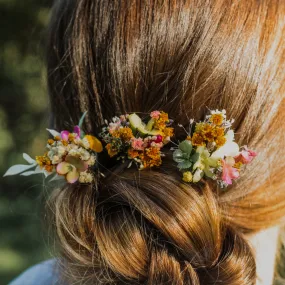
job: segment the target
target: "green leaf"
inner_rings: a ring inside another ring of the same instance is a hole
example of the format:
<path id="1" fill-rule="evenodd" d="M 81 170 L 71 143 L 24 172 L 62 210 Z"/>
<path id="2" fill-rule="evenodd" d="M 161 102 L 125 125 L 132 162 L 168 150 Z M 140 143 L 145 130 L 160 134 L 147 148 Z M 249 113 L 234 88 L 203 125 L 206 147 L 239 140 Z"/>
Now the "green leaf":
<path id="1" fill-rule="evenodd" d="M 78 125 L 81 130 L 82 125 L 86 115 L 87 115 L 87 111 L 85 111 L 79 121 Z"/>
<path id="2" fill-rule="evenodd" d="M 194 165 L 199 159 L 200 155 L 200 154 L 196 152 L 196 153 L 193 154 L 190 159 Z"/>
<path id="3" fill-rule="evenodd" d="M 151 131 L 153 128 L 153 124 L 154 126 L 155 121 L 152 117 L 148 122 L 146 126 L 146 130 Z"/>
<path id="4" fill-rule="evenodd" d="M 24 153 L 23 152 L 23 157 L 28 163 L 36 165 L 36 161 L 29 156 L 28 154 Z"/>
<path id="5" fill-rule="evenodd" d="M 183 153 L 180 149 L 178 149 L 174 151 L 173 154 L 173 160 L 178 163 L 186 161 L 185 160 Z"/>
<path id="6" fill-rule="evenodd" d="M 179 148 L 182 152 L 187 154 L 189 156 L 191 154 L 192 150 L 192 144 L 189 140 L 185 140 L 183 141 L 179 144 Z"/>
<path id="7" fill-rule="evenodd" d="M 45 129 L 54 137 L 58 137 L 56 136 L 61 137 L 61 134 L 58 132 L 54 130 L 50 129 Z"/>
<path id="8" fill-rule="evenodd" d="M 8 176 L 16 175 L 21 173 L 34 167 L 36 166 L 34 165 L 15 165 L 11 167 L 10 167 L 3 176 L 3 177 Z"/>
<path id="9" fill-rule="evenodd" d="M 186 161 L 178 163 L 178 168 L 181 169 L 187 169 L 191 167 L 192 165 L 191 161 Z"/>

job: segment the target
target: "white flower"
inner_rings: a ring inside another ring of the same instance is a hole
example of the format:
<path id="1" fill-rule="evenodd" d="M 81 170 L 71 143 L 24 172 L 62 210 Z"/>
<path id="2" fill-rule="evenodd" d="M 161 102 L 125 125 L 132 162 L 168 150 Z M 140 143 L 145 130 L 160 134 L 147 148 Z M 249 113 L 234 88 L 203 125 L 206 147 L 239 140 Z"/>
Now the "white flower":
<path id="1" fill-rule="evenodd" d="M 79 181 L 81 183 L 91 183 L 93 179 L 94 178 L 92 174 L 86 171 L 82 172 L 80 172 Z"/>
<path id="2" fill-rule="evenodd" d="M 80 153 L 78 149 L 71 149 L 70 151 L 69 149 L 68 155 L 73 156 L 75 157 L 80 156 Z"/>
<path id="3" fill-rule="evenodd" d="M 203 176 L 204 174 L 204 173 L 201 169 L 197 168 L 193 176 L 193 180 L 191 181 L 195 182 L 199 182 Z"/>
<path id="4" fill-rule="evenodd" d="M 62 161 L 60 157 L 56 155 L 55 154 L 52 158 L 52 164 L 58 164 Z"/>
<path id="5" fill-rule="evenodd" d="M 238 144 L 234 142 L 234 134 L 233 130 L 229 130 L 225 136 L 226 138 L 226 143 L 215 151 L 211 156 L 211 158 L 216 159 L 222 159 L 226 156 L 236 157 L 239 153 L 239 148 Z"/>
<path id="6" fill-rule="evenodd" d="M 83 138 L 81 141 L 82 144 L 85 149 L 89 149 L 90 147 L 89 140 L 88 142 L 87 138 Z"/>
<path id="7" fill-rule="evenodd" d="M 91 155 L 88 161 L 87 162 L 88 165 L 91 166 L 95 164 L 96 162 L 96 156 L 95 155 Z"/>
<path id="8" fill-rule="evenodd" d="M 66 148 L 63 146 L 59 146 L 55 149 L 57 150 L 57 154 L 60 156 L 64 155 L 66 151 Z"/>
<path id="9" fill-rule="evenodd" d="M 91 155 L 89 154 L 91 153 L 86 150 L 82 148 L 81 147 L 78 151 L 80 158 L 85 161 L 89 160 L 89 159 Z"/>
<path id="10" fill-rule="evenodd" d="M 226 110 L 224 109 L 221 111 L 217 109 L 216 110 L 212 110 L 209 112 L 213 115 L 214 114 L 219 114 L 223 116 L 223 118 L 226 118 Z"/>

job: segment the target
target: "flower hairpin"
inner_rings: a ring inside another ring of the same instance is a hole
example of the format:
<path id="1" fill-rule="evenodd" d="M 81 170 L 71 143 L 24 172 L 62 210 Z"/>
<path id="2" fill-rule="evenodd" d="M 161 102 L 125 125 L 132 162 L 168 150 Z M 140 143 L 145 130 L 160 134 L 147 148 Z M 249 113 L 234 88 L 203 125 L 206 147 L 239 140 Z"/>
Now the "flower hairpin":
<path id="1" fill-rule="evenodd" d="M 137 114 L 123 115 L 119 117 L 114 117 L 110 123 L 106 122 L 107 126 L 101 132 L 100 136 L 106 144 L 106 148 L 110 157 L 117 156 L 117 159 L 123 161 L 130 160 L 129 168 L 134 163 L 138 166 L 140 170 L 156 166 L 160 166 L 162 162 L 161 158 L 163 154 L 161 150 L 170 140 L 173 135 L 174 128 L 170 127 L 172 122 L 168 117 L 167 113 L 160 111 L 154 111 L 150 113 L 147 123 L 145 123 Z"/>
<path id="2" fill-rule="evenodd" d="M 173 156 L 174 161 L 178 163 L 178 168 L 183 174 L 183 181 L 197 183 L 204 177 L 216 180 L 220 187 L 224 188 L 232 184 L 232 181 L 239 178 L 241 169 L 243 165 L 250 163 L 257 153 L 247 148 L 247 146 L 240 147 L 234 140 L 234 132 L 231 128 L 234 120 L 227 120 L 226 111 L 211 110 L 203 122 L 196 123 L 194 128 L 193 128 L 194 120 L 190 120 L 190 129 L 195 129 L 192 133 L 185 130 L 187 134 L 186 139 L 179 143 L 178 147 L 174 149 Z"/>
<path id="3" fill-rule="evenodd" d="M 214 180 L 222 187 L 226 187 L 239 177 L 243 165 L 250 163 L 257 153 L 244 146 L 240 148 L 234 140 L 234 132 L 231 128 L 234 120 L 227 120 L 226 111 L 212 110 L 206 117 L 204 121 L 196 123 L 190 119 L 190 131 L 188 132 L 184 129 L 187 135 L 176 147 L 172 147 L 173 153 L 173 158 L 182 174 L 182 181 L 197 183 L 204 177 Z M 108 155 L 122 161 L 130 161 L 128 167 L 135 163 L 140 170 L 155 167 L 162 165 L 163 147 L 170 142 L 174 134 L 174 130 L 172 126 L 173 121 L 169 119 L 168 114 L 162 111 L 152 111 L 144 120 L 134 113 L 112 118 L 110 122 L 106 121 L 106 125 L 99 135 L 105 144 Z M 69 183 L 90 183 L 95 179 L 94 171 L 97 160 L 97 154 L 104 150 L 100 139 L 90 135 L 86 135 L 82 132 L 81 128 L 86 112 L 85 112 L 78 125 L 74 127 L 73 132 L 63 131 L 59 132 L 47 129 L 53 138 L 48 140 L 46 145 L 47 151 L 41 156 L 36 156 L 35 160 L 26 154 L 22 155 L 29 165 L 15 165 L 8 169 L 4 176 L 19 174 L 26 176 L 39 173 L 43 173 L 46 177 L 50 175 L 55 174 L 52 180 L 63 178 Z"/>
<path id="4" fill-rule="evenodd" d="M 47 177 L 54 174 L 53 180 L 64 178 L 69 183 L 74 183 L 78 181 L 82 183 L 89 183 L 93 181 L 94 177 L 92 169 L 96 163 L 97 157 L 97 153 L 101 152 L 103 149 L 101 142 L 95 137 L 91 135 L 86 135 L 82 132 L 80 127 L 86 114 L 85 112 L 80 121 L 79 125 L 75 126 L 73 132 L 65 131 L 58 132 L 54 130 L 47 129 L 53 138 L 48 140 L 46 146 L 46 152 L 41 156 L 36 156 L 35 160 L 26 154 L 22 155 L 29 165 L 15 165 L 8 169 L 4 176 L 20 174 L 26 176 L 41 173 Z"/>

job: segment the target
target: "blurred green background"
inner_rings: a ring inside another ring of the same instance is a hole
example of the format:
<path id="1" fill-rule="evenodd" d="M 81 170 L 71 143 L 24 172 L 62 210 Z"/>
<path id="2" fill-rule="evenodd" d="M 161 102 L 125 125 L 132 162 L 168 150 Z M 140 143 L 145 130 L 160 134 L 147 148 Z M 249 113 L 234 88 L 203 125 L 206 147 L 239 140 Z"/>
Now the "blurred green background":
<path id="1" fill-rule="evenodd" d="M 49 125 L 45 67 L 44 65 L 46 29 L 49 17 L 52 0 L 0 0 L 0 285 L 6 284 L 25 269 L 34 264 L 51 257 L 53 249 L 52 242 L 48 242 L 50 235 L 44 220 L 44 205 L 46 188 L 41 177 L 37 176 L 23 177 L 19 176 L 2 178 L 3 174 L 10 165 L 25 163 L 22 157 L 23 151 L 33 156 L 41 154 L 48 135 L 44 129 Z M 285 268 L 280 264 L 279 272 L 284 276 Z M 283 250 L 280 260 L 285 260 L 285 255 Z M 284 284 L 279 278 L 275 284 Z"/>
<path id="2" fill-rule="evenodd" d="M 2 178 L 3 174 L 12 164 L 25 164 L 21 153 L 26 152 L 33 156 L 42 152 L 48 134 L 44 131 L 48 124 L 48 105 L 44 65 L 46 28 L 48 21 L 52 1 L 42 0 L 0 0 L 0 284 L 6 284 L 23 270 L 34 264 L 50 257 L 50 246 L 48 242 L 48 232 L 44 224 L 44 189 L 42 177 L 38 176 L 23 177 L 19 176 Z"/>

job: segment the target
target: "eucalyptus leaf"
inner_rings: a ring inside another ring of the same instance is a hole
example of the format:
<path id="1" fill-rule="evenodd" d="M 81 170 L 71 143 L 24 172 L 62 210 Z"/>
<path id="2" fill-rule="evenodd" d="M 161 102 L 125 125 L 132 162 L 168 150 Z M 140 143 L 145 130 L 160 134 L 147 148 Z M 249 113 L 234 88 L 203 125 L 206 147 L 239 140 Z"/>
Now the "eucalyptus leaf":
<path id="1" fill-rule="evenodd" d="M 37 162 L 28 155 L 29 154 L 23 153 L 23 157 L 28 163 L 33 164 L 35 165 L 36 163 Z"/>
<path id="2" fill-rule="evenodd" d="M 20 174 L 22 176 L 28 176 L 37 174 L 42 173 L 44 172 L 40 172 L 33 170 L 30 171 L 27 171 Z"/>
<path id="3" fill-rule="evenodd" d="M 194 165 L 199 159 L 200 155 L 200 154 L 197 152 L 193 154 L 190 159 Z"/>
<path id="4" fill-rule="evenodd" d="M 83 122 L 87 114 L 87 112 L 86 110 L 80 119 L 78 125 L 80 129 L 81 129 Z"/>
<path id="5" fill-rule="evenodd" d="M 173 153 L 173 160 L 178 163 L 185 161 L 185 159 L 183 153 L 180 149 L 176 149 Z"/>
<path id="6" fill-rule="evenodd" d="M 34 167 L 36 166 L 34 165 L 15 165 L 11 167 L 10 167 L 3 176 L 3 177 L 8 176 L 16 175 L 21 173 Z"/>
<path id="7" fill-rule="evenodd" d="M 182 152 L 188 154 L 186 155 L 190 155 L 192 151 L 192 144 L 189 140 L 185 140 L 183 141 L 179 144 L 179 148 Z"/>
<path id="8" fill-rule="evenodd" d="M 187 169 L 191 167 L 192 165 L 191 161 L 185 161 L 178 163 L 178 168 L 181 169 Z"/>
<path id="9" fill-rule="evenodd" d="M 57 136 L 61 137 L 61 134 L 58 132 L 54 130 L 50 129 L 46 129 L 53 137 L 57 137 Z"/>

